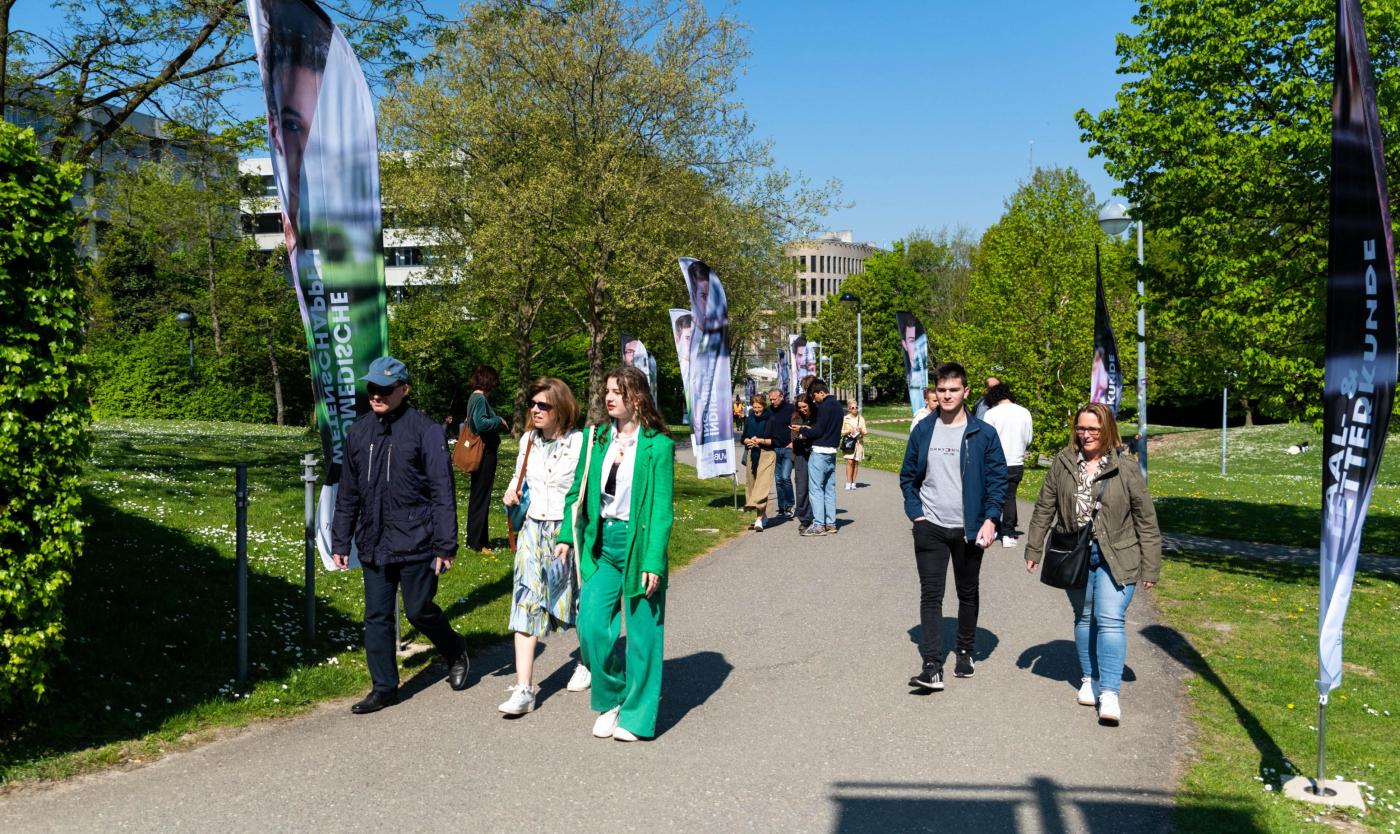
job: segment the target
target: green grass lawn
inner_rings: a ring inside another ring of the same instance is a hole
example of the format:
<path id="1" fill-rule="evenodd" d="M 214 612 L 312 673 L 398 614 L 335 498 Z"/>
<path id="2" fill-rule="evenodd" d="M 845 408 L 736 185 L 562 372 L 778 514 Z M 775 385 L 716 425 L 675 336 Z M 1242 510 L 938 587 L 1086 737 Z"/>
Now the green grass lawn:
<path id="1" fill-rule="evenodd" d="M 96 424 L 92 457 L 85 473 L 86 544 L 66 600 L 67 658 L 55 674 L 44 706 L 0 717 L 0 784 L 26 779 L 59 778 L 106 764 L 146 760 L 214 733 L 217 728 L 296 713 L 327 699 L 362 694 L 370 684 L 361 649 L 362 589 L 360 574 L 317 571 L 317 641 L 303 644 L 303 494 L 298 459 L 307 452 L 319 453 L 319 440 L 305 430 L 223 423 L 121 421 Z M 515 445 L 507 441 L 501 448 L 492 521 L 495 553 L 460 552 L 455 568 L 443 577 L 437 599 L 475 652 L 506 637 L 513 555 L 507 551 L 499 499 L 513 468 Z M 741 531 L 748 518 L 733 510 L 730 479 L 697 480 L 691 468 L 678 465 L 671 565 L 676 569 Z M 236 685 L 233 463 L 249 463 L 249 683 Z M 428 651 L 405 660 L 404 682 L 434 660 Z M 465 525 L 466 477 L 457 477 L 461 523 Z"/>
<path id="2" fill-rule="evenodd" d="M 1177 829 L 1183 832 L 1255 831 L 1280 832 L 1332 830 L 1344 818 L 1340 811 L 1325 818 L 1335 825 L 1319 824 L 1320 808 L 1282 798 L 1281 783 L 1298 771 L 1313 777 L 1316 767 L 1317 569 L 1295 568 L 1226 557 L 1181 553 L 1169 557 L 1156 592 L 1167 624 L 1149 626 L 1144 634 L 1189 669 L 1188 694 L 1197 734 L 1177 805 Z M 1375 831 L 1394 832 L 1400 825 L 1400 659 L 1400 583 L 1363 574 L 1356 581 L 1346 624 L 1345 669 L 1341 688 L 1333 693 L 1327 713 L 1327 776 L 1361 782 L 1369 812 L 1348 817 Z M 1222 808 L 1230 812 L 1231 825 L 1223 825 Z"/>

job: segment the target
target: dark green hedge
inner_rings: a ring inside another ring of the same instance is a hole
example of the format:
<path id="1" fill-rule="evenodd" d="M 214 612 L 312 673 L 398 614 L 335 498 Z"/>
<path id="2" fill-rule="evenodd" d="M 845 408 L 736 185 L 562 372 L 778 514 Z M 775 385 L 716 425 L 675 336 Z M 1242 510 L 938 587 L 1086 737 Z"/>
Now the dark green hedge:
<path id="1" fill-rule="evenodd" d="M 81 180 L 77 166 L 55 164 L 40 154 L 33 132 L 0 121 L 0 705 L 43 697 L 46 677 L 60 650 L 63 636 L 62 599 L 82 543 L 78 481 L 86 455 L 88 417 L 81 362 L 85 301 L 77 271 L 71 200 Z"/>

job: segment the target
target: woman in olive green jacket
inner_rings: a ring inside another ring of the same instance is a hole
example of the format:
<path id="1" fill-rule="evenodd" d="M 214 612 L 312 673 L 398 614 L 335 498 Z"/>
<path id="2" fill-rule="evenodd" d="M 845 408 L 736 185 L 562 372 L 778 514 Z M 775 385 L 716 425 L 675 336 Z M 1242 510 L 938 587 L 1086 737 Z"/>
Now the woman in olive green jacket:
<path id="1" fill-rule="evenodd" d="M 674 442 L 666 435 L 668 429 L 655 407 L 645 374 L 632 367 L 619 367 L 606 374 L 604 398 L 609 420 L 591 430 L 592 448 L 583 450 L 573 484 L 565 500 L 564 519 L 555 550 L 556 558 L 568 558 L 571 546 L 577 549 L 582 586 L 577 624 L 582 662 L 592 671 L 591 706 L 600 713 L 592 732 L 597 737 L 628 741 L 654 736 L 661 686 L 669 538 L 673 522 Z M 628 634 L 625 665 L 618 662 L 613 648 L 620 635 L 624 608 Z"/>
<path id="2" fill-rule="evenodd" d="M 1042 559 L 1045 541 L 1052 526 L 1065 532 L 1080 528 L 1093 517 L 1094 537 L 1090 558 L 1090 572 L 1086 587 L 1067 591 L 1075 616 L 1075 638 L 1082 674 L 1078 703 L 1094 707 L 1097 688 L 1100 723 L 1115 725 L 1121 721 L 1120 685 L 1126 655 L 1125 614 L 1138 582 L 1151 589 L 1160 577 L 1161 537 L 1153 504 L 1137 462 L 1119 455 L 1121 440 L 1110 408 L 1093 402 L 1076 413 L 1072 441 L 1055 459 L 1047 473 L 1030 522 L 1025 558 L 1028 571 L 1033 572 Z"/>

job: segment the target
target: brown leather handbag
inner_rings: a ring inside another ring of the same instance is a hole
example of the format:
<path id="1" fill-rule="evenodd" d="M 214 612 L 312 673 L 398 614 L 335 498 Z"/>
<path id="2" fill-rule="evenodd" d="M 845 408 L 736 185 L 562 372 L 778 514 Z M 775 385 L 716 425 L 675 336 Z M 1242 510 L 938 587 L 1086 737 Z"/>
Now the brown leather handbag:
<path id="1" fill-rule="evenodd" d="M 480 467 L 484 454 L 484 443 L 478 434 L 472 431 L 470 413 L 470 397 L 468 403 L 468 415 L 464 422 L 452 454 L 452 464 L 465 473 L 473 473 Z"/>

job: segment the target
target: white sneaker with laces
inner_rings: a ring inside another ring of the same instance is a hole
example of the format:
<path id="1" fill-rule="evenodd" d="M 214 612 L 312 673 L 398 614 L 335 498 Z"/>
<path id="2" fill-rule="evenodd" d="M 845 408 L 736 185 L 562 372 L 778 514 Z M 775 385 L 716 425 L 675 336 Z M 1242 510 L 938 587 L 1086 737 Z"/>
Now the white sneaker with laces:
<path id="1" fill-rule="evenodd" d="M 536 706 L 536 695 L 531 686 L 521 684 L 509 686 L 506 690 L 511 693 L 507 700 L 498 707 L 499 711 L 508 715 L 523 715 L 533 710 Z"/>
<path id="2" fill-rule="evenodd" d="M 1012 548 L 1016 546 L 1018 542 L 1017 538 L 1013 536 L 1003 536 L 1002 541 L 1003 548 Z"/>
<path id="3" fill-rule="evenodd" d="M 566 686 L 566 690 L 570 692 L 580 692 L 588 690 L 591 685 L 591 671 L 581 663 L 578 663 L 575 668 Z"/>
<path id="4" fill-rule="evenodd" d="M 764 529 L 764 524 L 763 519 L 756 519 L 752 526 L 753 530 L 762 532 Z"/>
<path id="5" fill-rule="evenodd" d="M 1081 680 L 1081 686 L 1078 691 L 1077 700 L 1078 704 L 1086 706 L 1095 706 L 1097 702 L 1093 680 L 1089 677 L 1083 677 Z"/>
<path id="6" fill-rule="evenodd" d="M 1121 722 L 1121 707 L 1118 692 L 1105 691 L 1100 694 L 1098 715 L 1101 724 L 1116 726 Z"/>
<path id="7" fill-rule="evenodd" d="M 593 735 L 598 738 L 610 738 L 618 727 L 618 718 L 620 710 L 620 706 L 600 714 L 593 727 Z"/>
<path id="8" fill-rule="evenodd" d="M 612 739 L 622 742 L 634 742 L 638 740 L 637 736 L 619 725 L 615 727 L 612 733 Z"/>

